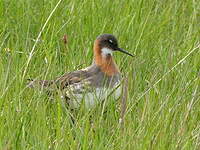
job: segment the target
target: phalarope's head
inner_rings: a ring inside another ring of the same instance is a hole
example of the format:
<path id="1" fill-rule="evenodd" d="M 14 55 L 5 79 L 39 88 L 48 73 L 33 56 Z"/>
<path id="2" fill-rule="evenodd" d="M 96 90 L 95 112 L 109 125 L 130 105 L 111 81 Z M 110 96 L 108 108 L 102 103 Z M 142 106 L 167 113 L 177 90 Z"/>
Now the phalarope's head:
<path id="1" fill-rule="evenodd" d="M 114 38 L 116 37 L 110 34 L 103 34 L 99 36 L 98 36 L 96 40 L 95 41 L 94 49 L 95 53 L 101 55 L 103 57 L 112 56 L 113 52 L 115 51 L 119 51 L 133 57 L 134 56 L 121 48 L 118 47 L 118 42 L 116 38 Z"/>
<path id="2" fill-rule="evenodd" d="M 119 74 L 120 72 L 117 65 L 115 63 L 113 58 L 112 57 L 113 52 L 115 51 L 119 51 L 128 55 L 132 56 L 134 56 L 121 48 L 118 47 L 118 43 L 116 38 L 113 35 L 109 34 L 103 34 L 99 36 L 98 36 L 94 43 L 94 63 L 102 69 L 100 70 L 106 74 L 106 75 L 111 76 L 116 75 L 114 74 Z"/>

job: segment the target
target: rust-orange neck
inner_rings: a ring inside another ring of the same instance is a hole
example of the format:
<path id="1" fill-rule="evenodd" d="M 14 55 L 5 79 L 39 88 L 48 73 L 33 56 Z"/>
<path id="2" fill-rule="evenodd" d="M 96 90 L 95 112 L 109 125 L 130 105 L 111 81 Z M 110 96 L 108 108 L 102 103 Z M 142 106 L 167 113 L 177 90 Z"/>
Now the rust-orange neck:
<path id="1" fill-rule="evenodd" d="M 108 75 L 109 76 L 111 76 L 115 74 L 120 72 L 114 60 L 111 55 L 103 56 L 102 55 L 101 49 L 98 44 L 98 41 L 96 41 L 94 45 L 94 60 L 95 64 L 101 68 L 101 72 L 102 71 Z"/>

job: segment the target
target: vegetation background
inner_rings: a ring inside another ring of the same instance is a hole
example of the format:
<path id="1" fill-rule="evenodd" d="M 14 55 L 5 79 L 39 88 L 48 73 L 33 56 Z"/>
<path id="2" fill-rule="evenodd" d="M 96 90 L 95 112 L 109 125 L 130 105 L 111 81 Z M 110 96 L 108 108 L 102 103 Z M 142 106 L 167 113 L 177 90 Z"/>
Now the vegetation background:
<path id="1" fill-rule="evenodd" d="M 58 150 L 69 149 L 99 149 L 121 149 L 142 150 L 146 149 L 161 150 L 200 150 L 200 38 L 200 0 L 116 0 L 112 1 L 106 0 L 93 1 L 87 0 L 0 0 L 0 7 L 0 149 L 5 150 L 17 149 L 22 150 L 37 150 L 54 149 Z M 121 70 L 128 78 L 128 90 L 127 107 L 124 120 L 123 130 L 119 124 L 120 114 L 120 101 L 108 104 L 104 115 L 102 111 L 102 106 L 97 106 L 94 110 L 88 111 L 82 109 L 76 113 L 77 122 L 72 126 L 68 110 L 62 108 L 59 97 L 52 101 L 44 93 L 26 88 L 26 78 L 52 79 L 67 72 L 87 66 L 92 62 L 92 50 L 94 38 L 103 33 L 110 33 L 115 35 L 119 40 L 121 47 L 136 55 L 135 59 L 116 52 L 115 57 Z M 67 35 L 67 45 L 63 40 L 64 35 Z"/>

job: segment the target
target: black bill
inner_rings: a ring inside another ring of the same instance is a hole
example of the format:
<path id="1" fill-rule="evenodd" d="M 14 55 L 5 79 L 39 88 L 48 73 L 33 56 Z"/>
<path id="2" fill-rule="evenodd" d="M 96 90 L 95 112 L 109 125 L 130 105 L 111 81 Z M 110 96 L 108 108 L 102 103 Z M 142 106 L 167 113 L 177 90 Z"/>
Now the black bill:
<path id="1" fill-rule="evenodd" d="M 133 57 L 135 56 L 133 55 L 121 48 L 117 48 L 116 50 L 126 54 Z"/>

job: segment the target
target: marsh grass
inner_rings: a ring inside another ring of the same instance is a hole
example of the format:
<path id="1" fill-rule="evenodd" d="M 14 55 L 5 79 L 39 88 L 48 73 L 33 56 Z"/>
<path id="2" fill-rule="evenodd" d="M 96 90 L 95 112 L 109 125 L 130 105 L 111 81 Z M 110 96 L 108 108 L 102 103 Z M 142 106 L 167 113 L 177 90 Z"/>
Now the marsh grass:
<path id="1" fill-rule="evenodd" d="M 145 1 L 141 0 L 113 1 L 89 1 L 85 0 L 47 1 L 35 0 L 31 1 L 21 0 L 16 1 L 2 0 L 0 4 L 0 149 L 100 149 L 156 149 L 160 150 L 171 149 L 197 150 L 200 146 L 200 78 L 199 74 L 200 68 L 199 38 L 200 34 L 200 2 L 196 0 L 169 0 L 161 1 L 153 0 Z M 94 39 L 101 33 L 111 33 L 117 36 L 121 47 L 136 55 L 134 59 L 119 53 L 115 53 L 115 58 L 121 69 L 122 73 L 127 75 L 128 79 L 127 111 L 124 118 L 124 130 L 122 131 L 119 124 L 120 112 L 120 101 L 114 102 L 109 97 L 106 113 L 102 113 L 101 105 L 90 111 L 81 108 L 76 114 L 76 124 L 72 126 L 69 111 L 63 109 L 59 96 L 52 101 L 42 92 L 30 90 L 26 86 L 26 78 L 52 79 L 67 72 L 88 66 L 92 61 L 92 48 Z M 67 37 L 67 46 L 62 40 L 65 33 Z"/>

